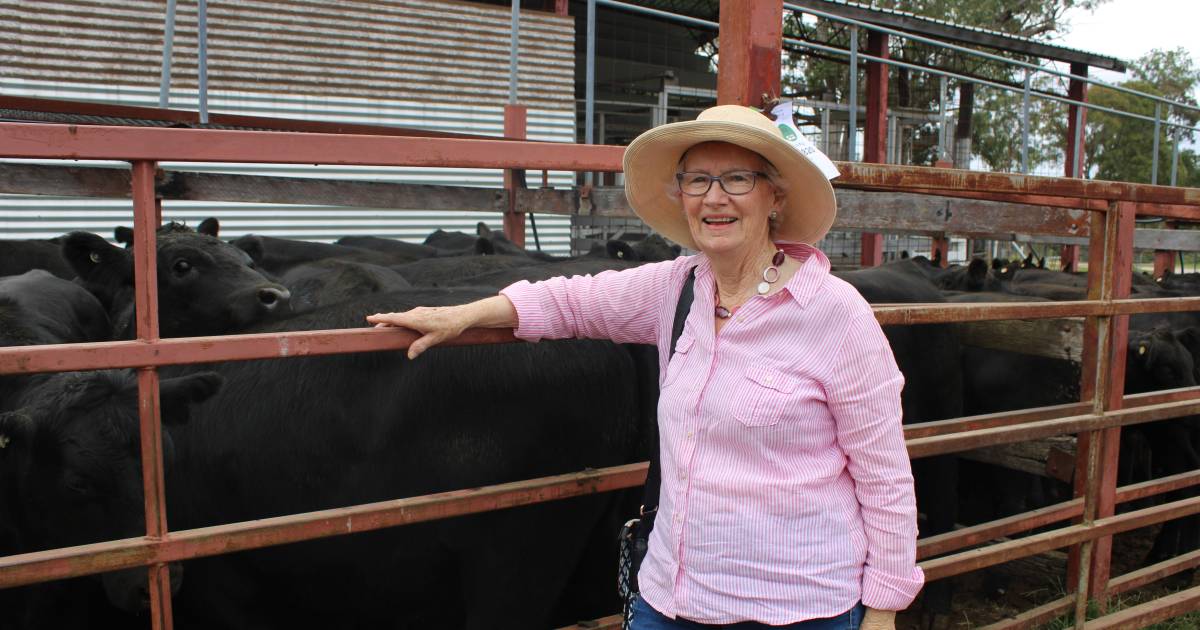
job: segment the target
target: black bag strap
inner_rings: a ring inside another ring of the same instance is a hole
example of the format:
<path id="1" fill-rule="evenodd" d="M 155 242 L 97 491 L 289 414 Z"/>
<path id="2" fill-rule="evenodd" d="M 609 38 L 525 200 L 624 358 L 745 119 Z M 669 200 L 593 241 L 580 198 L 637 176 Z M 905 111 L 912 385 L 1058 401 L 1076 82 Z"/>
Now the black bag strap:
<path id="1" fill-rule="evenodd" d="M 647 541 L 654 524 L 654 518 L 658 508 L 660 495 L 661 474 L 657 441 L 650 455 L 648 474 L 644 489 L 640 521 L 637 536 Z M 669 352 L 669 361 L 673 356 L 677 342 L 682 333 L 694 296 L 695 267 L 690 270 L 681 291 L 674 316 Z"/>

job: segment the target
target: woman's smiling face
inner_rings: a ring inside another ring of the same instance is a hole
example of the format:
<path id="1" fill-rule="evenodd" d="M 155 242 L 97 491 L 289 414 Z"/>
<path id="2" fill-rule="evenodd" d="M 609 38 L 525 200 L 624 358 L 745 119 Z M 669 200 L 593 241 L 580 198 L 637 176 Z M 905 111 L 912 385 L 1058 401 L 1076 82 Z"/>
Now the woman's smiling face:
<path id="1" fill-rule="evenodd" d="M 690 147 L 679 169 L 680 172 L 720 176 L 739 171 L 757 173 L 753 189 L 748 193 L 737 195 L 728 194 L 719 182 L 713 181 L 707 193 L 699 196 L 691 196 L 681 192 L 680 197 L 693 239 L 701 251 L 710 255 L 768 246 L 770 242 L 768 215 L 782 206 L 782 196 L 763 174 L 767 169 L 767 161 L 756 153 L 732 144 L 720 142 L 709 142 Z"/>

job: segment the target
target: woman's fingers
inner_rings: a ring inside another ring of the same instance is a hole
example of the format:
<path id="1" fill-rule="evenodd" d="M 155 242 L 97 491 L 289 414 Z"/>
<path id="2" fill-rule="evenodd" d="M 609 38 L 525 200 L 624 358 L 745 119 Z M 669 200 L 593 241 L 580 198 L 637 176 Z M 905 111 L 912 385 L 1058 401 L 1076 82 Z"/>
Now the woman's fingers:
<path id="1" fill-rule="evenodd" d="M 404 327 L 422 334 L 408 348 L 408 359 L 414 359 L 431 347 L 460 335 L 463 329 L 451 313 L 451 309 L 420 307 L 401 313 L 381 313 L 368 316 L 366 320 L 378 327 Z"/>

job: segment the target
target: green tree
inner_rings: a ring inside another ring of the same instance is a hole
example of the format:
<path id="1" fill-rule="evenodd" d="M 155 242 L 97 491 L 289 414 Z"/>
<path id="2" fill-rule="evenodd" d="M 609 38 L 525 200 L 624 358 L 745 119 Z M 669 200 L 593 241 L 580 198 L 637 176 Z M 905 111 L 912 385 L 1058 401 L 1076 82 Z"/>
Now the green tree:
<path id="1" fill-rule="evenodd" d="M 1146 183 L 1151 181 L 1154 150 L 1154 123 L 1100 111 L 1089 111 L 1085 154 L 1088 175 L 1097 179 Z M 1120 84 L 1124 87 L 1192 105 L 1197 104 L 1192 94 L 1200 81 L 1200 71 L 1184 48 L 1169 51 L 1153 50 L 1132 64 L 1133 79 Z M 1152 118 L 1156 115 L 1156 104 L 1151 100 L 1104 87 L 1093 87 L 1089 92 L 1089 102 L 1113 109 Z M 1169 128 L 1165 124 L 1160 126 L 1159 137 L 1157 183 L 1170 183 L 1172 133 L 1182 143 L 1195 142 L 1195 132 L 1185 128 Z M 1180 148 L 1177 185 L 1200 186 L 1200 173 L 1196 172 L 1197 156 L 1190 148 Z M 1200 122 L 1200 112 L 1184 108 L 1169 108 L 1163 104 L 1157 109 L 1161 120 L 1193 126 Z"/>

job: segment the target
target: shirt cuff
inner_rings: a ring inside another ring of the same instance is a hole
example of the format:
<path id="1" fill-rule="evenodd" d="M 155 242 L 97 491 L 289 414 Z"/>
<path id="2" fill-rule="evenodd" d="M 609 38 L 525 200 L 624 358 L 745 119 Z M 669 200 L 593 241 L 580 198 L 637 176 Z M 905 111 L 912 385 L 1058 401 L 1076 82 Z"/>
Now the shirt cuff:
<path id="1" fill-rule="evenodd" d="M 512 284 L 499 292 L 513 304 L 518 316 L 518 325 L 514 332 L 514 336 L 525 341 L 537 341 L 550 335 L 549 323 L 545 317 L 538 290 L 533 284 L 526 280 L 522 280 Z"/>
<path id="2" fill-rule="evenodd" d="M 920 566 L 914 566 L 912 572 L 909 576 L 900 576 L 884 573 L 866 565 L 863 576 L 862 601 L 865 606 L 881 610 L 897 611 L 906 609 L 913 601 L 921 589 L 924 583 L 924 574 Z"/>

